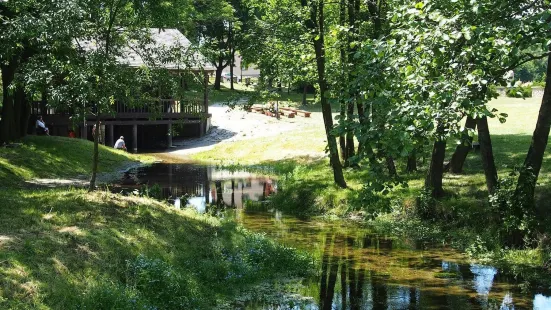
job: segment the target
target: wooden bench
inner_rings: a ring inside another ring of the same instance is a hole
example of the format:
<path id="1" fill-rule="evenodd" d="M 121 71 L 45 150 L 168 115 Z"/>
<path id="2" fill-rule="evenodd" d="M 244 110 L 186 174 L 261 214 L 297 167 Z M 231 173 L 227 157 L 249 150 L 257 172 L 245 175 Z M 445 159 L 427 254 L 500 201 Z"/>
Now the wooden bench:
<path id="1" fill-rule="evenodd" d="M 300 115 L 306 118 L 310 117 L 311 113 L 311 112 L 306 111 L 302 110 L 300 110 L 293 108 L 285 107 L 281 107 L 280 110 L 287 111 L 297 114 L 302 114 Z"/>
<path id="2" fill-rule="evenodd" d="M 248 110 L 249 112 L 253 112 L 257 113 L 264 114 L 264 108 L 262 106 L 256 105 L 251 106 Z"/>
<path id="3" fill-rule="evenodd" d="M 303 117 L 308 118 L 309 118 L 311 114 L 312 113 L 307 111 L 301 110 L 296 110 L 297 115 L 298 114 L 302 114 Z"/>
<path id="4" fill-rule="evenodd" d="M 296 115 L 296 113 L 288 110 L 286 109 L 280 109 L 279 113 L 284 116 L 287 116 L 289 118 L 294 118 Z"/>

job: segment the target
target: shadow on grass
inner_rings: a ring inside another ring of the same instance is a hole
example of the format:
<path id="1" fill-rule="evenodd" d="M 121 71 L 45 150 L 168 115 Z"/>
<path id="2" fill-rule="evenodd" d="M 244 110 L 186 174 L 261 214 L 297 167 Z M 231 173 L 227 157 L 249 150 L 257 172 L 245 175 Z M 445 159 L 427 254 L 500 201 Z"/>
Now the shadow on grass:
<path id="1" fill-rule="evenodd" d="M 73 177 L 91 172 L 93 151 L 93 143 L 85 140 L 51 136 L 27 136 L 19 146 L 12 148 L 0 148 L 0 184 L 15 185 L 32 178 L 42 178 Z M 126 162 L 131 162 L 137 160 L 131 154 L 100 145 L 99 154 L 100 159 L 99 166 L 99 172 L 112 172 Z"/>
<path id="2" fill-rule="evenodd" d="M 87 193 L 83 191 L 44 190 L 40 191 L 18 190 L 0 191 L 0 240 L 8 240 L 0 244 L 0 308 L 50 307 L 61 309 L 72 309 L 81 307 L 87 303 L 99 308 L 112 309 L 120 302 L 127 306 L 119 308 L 132 309 L 132 298 L 137 297 L 142 303 L 161 309 L 176 307 L 203 309 L 211 309 L 220 301 L 228 300 L 263 280 L 283 276 L 300 275 L 308 260 L 255 235 L 239 230 L 234 224 L 222 223 L 212 218 L 169 208 L 165 204 L 138 197 L 125 197 L 104 192 Z M 107 290 L 111 293 L 108 301 L 93 299 L 102 297 Z M 271 261 L 263 254 L 280 258 Z M 172 296 L 157 300 L 171 291 Z M 289 272 L 280 272 L 284 265 Z M 253 248 L 257 248 L 258 252 L 249 252 Z M 212 292 L 218 293 L 213 299 Z"/>
<path id="3" fill-rule="evenodd" d="M 365 169 L 345 169 L 345 177 L 350 188 L 346 190 L 341 190 L 334 185 L 332 171 L 326 159 L 314 161 L 310 159 L 301 157 L 279 161 L 267 161 L 258 165 L 239 167 L 260 171 L 264 169 L 258 167 L 268 167 L 278 174 L 283 175 L 282 192 L 273 198 L 274 203 L 286 209 L 302 212 L 307 209 L 309 214 L 324 212 L 336 208 L 343 210 L 358 210 L 366 208 L 365 202 L 359 199 L 359 194 L 369 175 L 369 171 Z M 444 176 L 444 188 L 448 196 L 442 200 L 443 210 L 446 216 L 466 216 L 464 223 L 474 219 L 481 214 L 478 209 L 487 207 L 488 195 L 479 151 L 472 151 L 468 156 L 464 166 L 464 173 L 459 175 L 447 173 Z M 513 168 L 522 164 L 531 141 L 531 135 L 496 135 L 492 136 L 495 160 L 500 178 L 508 177 Z M 423 186 L 427 167 L 419 167 L 420 171 L 408 174 L 404 172 L 406 162 L 396 162 L 401 171 L 400 176 L 409 184 L 407 188 L 397 188 L 389 195 L 389 199 L 415 200 Z M 546 196 L 551 186 L 551 154 L 549 150 L 545 155 L 543 166 L 538 180 L 537 199 L 539 208 L 546 210 L 550 208 Z M 449 143 L 446 158 L 450 158 L 455 148 L 455 144 Z M 468 209 L 477 210 L 473 212 L 472 217 L 468 214 L 457 215 L 455 209 L 469 213 Z"/>

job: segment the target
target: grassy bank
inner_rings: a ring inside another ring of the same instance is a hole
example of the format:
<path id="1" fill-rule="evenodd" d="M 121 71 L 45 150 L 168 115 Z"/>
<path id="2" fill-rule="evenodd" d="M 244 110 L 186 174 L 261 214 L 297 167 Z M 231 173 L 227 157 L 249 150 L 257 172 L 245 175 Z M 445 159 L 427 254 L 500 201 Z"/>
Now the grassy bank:
<path id="1" fill-rule="evenodd" d="M 88 141 L 58 137 L 42 137 L 30 136 L 20 143 L 0 149 L 0 263 L 0 309 L 193 309 L 234 308 L 248 301 L 263 300 L 265 291 L 258 290 L 259 284 L 267 290 L 267 283 L 274 284 L 276 280 L 302 276 L 310 270 L 312 259 L 292 249 L 280 246 L 259 235 L 250 233 L 230 222 L 223 222 L 207 215 L 200 215 L 190 211 L 180 211 L 165 203 L 142 197 L 133 196 L 127 197 L 106 192 L 88 193 L 82 190 L 61 188 L 33 190 L 24 185 L 25 181 L 37 178 L 65 178 L 86 177 L 90 174 L 93 144 Z M 135 155 L 100 146 L 100 173 L 110 173 L 141 161 L 153 161 L 152 157 Z"/>
<path id="2" fill-rule="evenodd" d="M 13 186 L 35 178 L 58 178 L 83 176 L 87 178 L 90 174 L 92 167 L 93 145 L 91 141 L 50 136 L 28 136 L 19 144 L 15 144 L 11 147 L 0 147 L 0 186 Z M 136 155 L 100 145 L 99 154 L 99 172 L 107 173 L 116 172 L 126 165 L 143 161 L 152 161 L 153 157 Z"/>
<path id="3" fill-rule="evenodd" d="M 247 167 L 266 166 L 287 177 L 292 182 L 296 183 L 297 187 L 311 185 L 319 189 L 313 195 L 317 197 L 326 196 L 332 197 L 332 202 L 325 199 L 316 200 L 326 205 L 321 205 L 316 208 L 341 213 L 363 207 L 368 203 L 358 195 L 368 176 L 367 171 L 352 169 L 345 170 L 345 174 L 350 190 L 340 191 L 333 185 L 331 170 L 326 160 L 313 159 L 308 157 L 277 159 L 277 154 L 282 153 L 308 153 L 319 154 L 326 145 L 322 122 L 299 132 L 289 132 L 275 137 L 244 140 L 219 144 L 212 150 L 192 155 L 192 159 L 204 162 L 225 165 L 242 165 Z M 531 141 L 531 137 L 537 117 L 540 103 L 537 99 L 500 98 L 491 103 L 491 107 L 509 115 L 508 121 L 502 125 L 497 119 L 490 119 L 489 124 L 492 137 L 494 155 L 500 178 L 507 178 L 513 167 L 522 164 Z M 470 152 L 464 167 L 464 173 L 460 175 L 446 174 L 444 178 L 444 188 L 453 198 L 461 197 L 465 200 L 482 201 L 487 198 L 487 194 L 481 159 L 477 152 Z M 408 188 L 396 190 L 393 194 L 402 197 L 415 197 L 423 186 L 428 160 L 426 157 L 420 165 L 420 172 L 407 175 L 403 170 L 405 163 L 397 162 L 402 177 L 407 180 Z M 545 189 L 551 185 L 551 151 L 547 151 L 539 179 L 540 199 L 545 199 Z M 455 141 L 449 141 L 446 157 L 449 159 L 455 147 Z M 341 210 L 333 210 L 339 206 Z"/>
<path id="4" fill-rule="evenodd" d="M 198 215 L 189 211 L 179 211 L 163 203 L 141 197 L 125 197 L 104 192 L 87 193 L 79 190 L 56 190 L 35 191 L 25 190 L 0 191 L 0 305 L 2 309 L 208 309 L 236 306 L 234 299 L 239 296 L 240 302 L 261 297 L 251 288 L 265 281 L 286 277 L 300 276 L 309 270 L 311 260 L 293 250 L 279 246 L 258 235 L 249 233 L 230 223 L 224 223 L 211 217 Z"/>
<path id="5" fill-rule="evenodd" d="M 344 174 L 350 189 L 340 190 L 333 184 L 332 173 L 327 160 L 309 160 L 302 157 L 277 161 L 271 158 L 271 153 L 283 150 L 321 150 L 325 145 L 322 123 L 315 129 L 295 132 L 268 139 L 254 139 L 219 145 L 212 150 L 194 155 L 194 159 L 209 162 L 228 164 L 238 163 L 249 169 L 271 169 L 280 175 L 279 185 L 284 191 L 271 199 L 274 206 L 304 216 L 324 214 L 342 216 L 352 216 L 362 219 L 376 219 L 371 223 L 378 225 L 379 229 L 398 235 L 414 236 L 420 240 L 444 241 L 480 257 L 485 255 L 493 259 L 505 259 L 509 261 L 527 259 L 534 265 L 543 265 L 548 259 L 546 239 L 538 240 L 541 251 L 523 252 L 501 252 L 502 244 L 497 227 L 503 223 L 495 219 L 495 211 L 490 208 L 480 156 L 479 152 L 470 152 L 461 175 L 445 174 L 443 186 L 448 196 L 439 202 L 434 215 L 438 220 L 429 222 L 421 220 L 416 214 L 414 209 L 424 183 L 429 157 L 421 164 L 419 172 L 408 174 L 404 171 L 405 163 L 398 163 L 400 175 L 407 181 L 407 188 L 396 188 L 387 196 L 371 196 L 361 189 L 370 177 L 366 170 L 347 169 Z M 489 120 L 495 159 L 500 179 L 506 179 L 514 167 L 522 164 L 529 146 L 541 102 L 537 99 L 500 98 L 489 105 L 510 116 L 504 125 L 496 119 Z M 549 193 L 551 189 L 551 150 L 548 146 L 538 183 L 537 194 L 541 231 L 551 236 L 551 225 L 546 215 L 549 211 Z M 455 141 L 449 141 L 446 158 L 450 158 L 455 146 Z"/>

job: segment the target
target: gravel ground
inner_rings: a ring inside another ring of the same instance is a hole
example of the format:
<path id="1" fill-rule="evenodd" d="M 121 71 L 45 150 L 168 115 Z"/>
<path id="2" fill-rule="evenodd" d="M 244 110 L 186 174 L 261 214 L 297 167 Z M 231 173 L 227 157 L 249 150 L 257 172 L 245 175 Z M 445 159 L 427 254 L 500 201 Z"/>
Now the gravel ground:
<path id="1" fill-rule="evenodd" d="M 201 138 L 174 141 L 172 145 L 178 149 L 170 152 L 171 155 L 187 155 L 209 150 L 213 148 L 220 143 L 230 143 L 235 141 L 265 137 L 275 136 L 285 132 L 294 131 L 298 132 L 302 129 L 322 124 L 322 118 L 321 113 L 312 113 L 311 118 L 306 118 L 299 116 L 293 118 L 289 118 L 282 116 L 280 120 L 259 113 L 247 112 L 239 108 L 231 109 L 226 106 L 216 104 L 209 107 L 209 111 L 212 115 L 211 129 L 208 134 Z"/>

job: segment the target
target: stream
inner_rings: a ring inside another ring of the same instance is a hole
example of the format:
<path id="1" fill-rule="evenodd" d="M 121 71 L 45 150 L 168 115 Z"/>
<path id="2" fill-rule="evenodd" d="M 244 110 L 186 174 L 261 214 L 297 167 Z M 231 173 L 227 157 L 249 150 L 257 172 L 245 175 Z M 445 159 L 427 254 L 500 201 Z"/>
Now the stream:
<path id="1" fill-rule="evenodd" d="M 510 272 L 488 265 L 469 263 L 463 255 L 445 246 L 426 246 L 413 240 L 393 238 L 344 221 L 328 222 L 301 219 L 285 214 L 278 210 L 267 210 L 258 207 L 270 195 L 278 190 L 277 180 L 268 176 L 258 175 L 244 171 L 230 171 L 215 167 L 189 164 L 171 164 L 161 163 L 129 171 L 111 190 L 119 192 L 127 192 L 148 190 L 182 208 L 187 204 L 193 206 L 199 212 L 215 213 L 235 221 L 252 231 L 261 233 L 285 245 L 307 251 L 320 262 L 318 272 L 310 278 L 284 284 L 294 294 L 243 305 L 247 309 L 442 309 L 551 309 L 551 293 L 548 289 L 537 291 L 523 289 L 523 281 Z"/>

